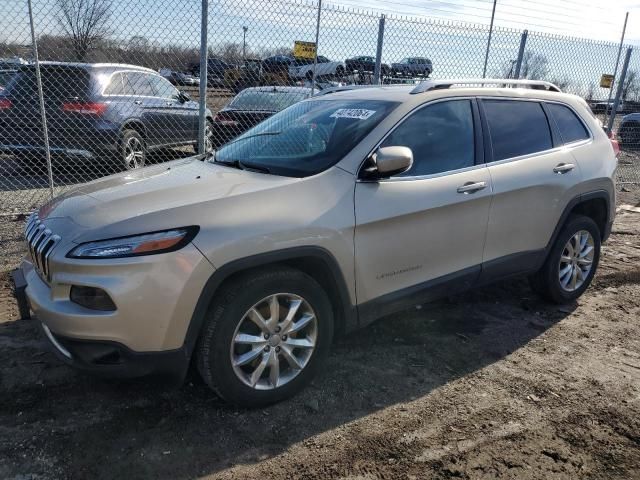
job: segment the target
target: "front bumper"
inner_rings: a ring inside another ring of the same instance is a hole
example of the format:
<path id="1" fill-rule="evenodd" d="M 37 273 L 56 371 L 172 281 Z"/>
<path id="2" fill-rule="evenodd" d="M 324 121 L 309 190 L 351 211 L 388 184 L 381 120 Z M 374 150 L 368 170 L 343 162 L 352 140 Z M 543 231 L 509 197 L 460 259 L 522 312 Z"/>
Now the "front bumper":
<path id="1" fill-rule="evenodd" d="M 160 352 L 135 352 L 118 343 L 81 340 L 55 335 L 43 322 L 41 326 L 44 334 L 54 354 L 63 362 L 79 370 L 101 376 L 114 378 L 133 378 L 151 375 L 165 376 L 178 383 L 183 380 L 189 367 L 190 355 L 186 348 Z"/>
<path id="2" fill-rule="evenodd" d="M 187 330 L 202 288 L 215 270 L 193 245 L 189 244 L 179 251 L 164 254 L 108 260 L 86 260 L 68 259 L 60 252 L 51 256 L 51 281 L 47 282 L 26 259 L 21 266 L 27 283 L 26 292 L 30 308 L 42 323 L 45 334 L 62 360 L 80 369 L 117 376 L 137 376 L 161 372 L 179 376 L 188 364 L 191 351 L 185 342 Z M 116 310 L 109 311 L 92 310 L 70 301 L 71 285 L 101 288 L 110 296 L 116 305 Z"/>

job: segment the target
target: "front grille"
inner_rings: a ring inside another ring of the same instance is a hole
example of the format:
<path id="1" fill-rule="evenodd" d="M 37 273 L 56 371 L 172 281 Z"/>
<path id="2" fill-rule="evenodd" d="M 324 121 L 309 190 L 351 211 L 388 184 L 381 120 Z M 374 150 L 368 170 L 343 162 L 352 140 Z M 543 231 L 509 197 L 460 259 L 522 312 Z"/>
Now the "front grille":
<path id="1" fill-rule="evenodd" d="M 52 233 L 50 229 L 46 228 L 39 218 L 36 212 L 33 212 L 27 220 L 25 231 L 25 235 L 30 255 L 34 267 L 40 276 L 51 282 L 51 274 L 49 266 L 49 257 L 55 245 L 60 240 L 59 236 Z"/>

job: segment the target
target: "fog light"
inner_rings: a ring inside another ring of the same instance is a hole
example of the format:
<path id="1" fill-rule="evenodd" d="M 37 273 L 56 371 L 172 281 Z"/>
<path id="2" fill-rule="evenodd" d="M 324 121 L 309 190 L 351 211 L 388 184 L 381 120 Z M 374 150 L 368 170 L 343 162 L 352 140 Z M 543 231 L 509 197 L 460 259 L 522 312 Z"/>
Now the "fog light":
<path id="1" fill-rule="evenodd" d="M 71 286 L 70 296 L 70 300 L 75 303 L 89 309 L 103 311 L 113 311 L 117 309 L 113 301 L 107 293 L 103 290 L 95 287 L 77 286 Z"/>

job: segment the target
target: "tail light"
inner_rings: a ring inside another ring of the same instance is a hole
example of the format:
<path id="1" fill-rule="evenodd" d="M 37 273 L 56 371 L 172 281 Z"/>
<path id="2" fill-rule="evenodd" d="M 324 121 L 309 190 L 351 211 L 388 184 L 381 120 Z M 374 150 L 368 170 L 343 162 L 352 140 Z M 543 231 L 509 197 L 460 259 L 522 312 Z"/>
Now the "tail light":
<path id="1" fill-rule="evenodd" d="M 12 103 L 10 99 L 2 98 L 4 99 L 0 99 L 0 110 L 10 109 L 12 107 Z"/>
<path id="2" fill-rule="evenodd" d="M 611 131 L 607 133 L 610 140 L 616 157 L 618 156 L 620 152 L 620 148 L 619 143 L 616 137 L 615 132 Z"/>
<path id="3" fill-rule="evenodd" d="M 62 111 L 70 113 L 76 113 L 88 115 L 94 115 L 98 116 L 103 114 L 107 108 L 107 103 L 87 102 L 65 102 L 62 106 Z"/>
<path id="4" fill-rule="evenodd" d="M 239 124 L 239 122 L 226 115 L 223 113 L 219 113 L 214 116 L 214 122 L 218 123 L 222 125 L 234 126 Z"/>

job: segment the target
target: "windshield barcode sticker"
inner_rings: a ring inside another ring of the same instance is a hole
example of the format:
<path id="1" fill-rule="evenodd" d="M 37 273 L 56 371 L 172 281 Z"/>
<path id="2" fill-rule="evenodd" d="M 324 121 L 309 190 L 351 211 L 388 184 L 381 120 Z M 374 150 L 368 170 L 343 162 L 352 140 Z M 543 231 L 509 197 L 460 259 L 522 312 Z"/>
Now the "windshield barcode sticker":
<path id="1" fill-rule="evenodd" d="M 332 118 L 348 118 L 365 120 L 372 116 L 375 112 L 374 110 L 362 109 L 339 109 L 329 116 Z"/>

